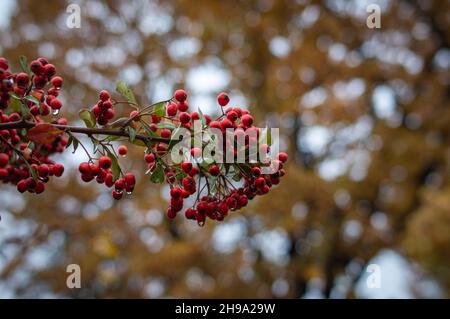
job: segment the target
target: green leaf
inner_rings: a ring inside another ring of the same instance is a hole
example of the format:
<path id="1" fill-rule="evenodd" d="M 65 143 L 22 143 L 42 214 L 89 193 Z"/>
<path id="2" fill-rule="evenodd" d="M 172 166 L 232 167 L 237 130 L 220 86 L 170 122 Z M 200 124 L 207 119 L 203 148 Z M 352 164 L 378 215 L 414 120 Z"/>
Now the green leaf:
<path id="1" fill-rule="evenodd" d="M 109 141 L 114 141 L 120 139 L 120 136 L 110 135 L 106 137 L 106 140 Z"/>
<path id="2" fill-rule="evenodd" d="M 24 97 L 25 99 L 30 101 L 34 103 L 35 104 L 39 105 L 39 102 L 34 96 L 28 95 Z"/>
<path id="3" fill-rule="evenodd" d="M 21 100 L 22 98 L 15 93 L 13 92 L 10 93 L 11 97 L 12 97 L 17 100 Z"/>
<path id="4" fill-rule="evenodd" d="M 163 129 L 165 128 L 173 130 L 177 128 L 176 127 L 175 124 L 174 124 L 170 122 L 161 122 L 156 125 L 156 127 L 159 129 Z"/>
<path id="5" fill-rule="evenodd" d="M 131 140 L 129 141 L 133 143 L 136 137 L 136 130 L 134 128 L 130 127 L 128 129 L 129 139 Z"/>
<path id="6" fill-rule="evenodd" d="M 18 113 L 19 112 L 21 111 L 22 103 L 21 104 L 20 100 L 16 99 L 12 99 L 9 104 L 9 105 L 13 111 Z"/>
<path id="7" fill-rule="evenodd" d="M 198 110 L 200 117 L 202 125 L 203 126 L 207 125 L 206 124 L 206 120 L 204 115 L 200 108 L 198 108 Z"/>
<path id="8" fill-rule="evenodd" d="M 117 157 L 108 149 L 106 149 L 108 154 L 108 158 L 109 156 L 112 161 L 112 165 L 111 168 L 113 175 L 113 179 L 116 180 L 119 178 L 120 174 L 120 167 L 118 163 Z"/>
<path id="9" fill-rule="evenodd" d="M 31 75 L 31 70 L 30 72 L 29 65 L 27 59 L 24 55 L 21 55 L 19 59 L 19 61 L 23 70 L 23 71 L 29 75 Z"/>
<path id="10" fill-rule="evenodd" d="M 71 135 L 70 134 L 67 142 L 66 147 L 67 148 L 69 148 L 73 142 L 73 136 Z"/>
<path id="11" fill-rule="evenodd" d="M 74 138 L 73 143 L 73 153 L 75 153 L 79 145 L 79 140 L 76 138 Z"/>
<path id="12" fill-rule="evenodd" d="M 122 81 L 121 81 L 117 84 L 116 91 L 119 93 L 127 99 L 128 101 L 129 102 L 133 104 L 138 105 L 138 104 L 133 93 L 126 82 Z"/>
<path id="13" fill-rule="evenodd" d="M 163 102 L 159 102 L 153 105 L 153 114 L 161 117 L 165 115 L 166 111 L 166 107 L 167 101 L 161 101 Z"/>
<path id="14" fill-rule="evenodd" d="M 154 183 L 161 183 L 164 181 L 165 177 L 164 173 L 164 169 L 161 164 L 156 164 L 157 166 L 155 170 L 152 173 L 150 177 L 150 180 Z"/>
<path id="15" fill-rule="evenodd" d="M 23 115 L 30 115 L 30 111 L 29 108 L 22 103 L 20 103 L 20 109 Z"/>
<path id="16" fill-rule="evenodd" d="M 30 167 L 29 169 L 30 173 L 34 180 L 37 180 L 38 178 L 36 171 L 34 168 Z"/>
<path id="17" fill-rule="evenodd" d="M 80 109 L 79 115 L 80 119 L 84 121 L 85 125 L 90 128 L 91 128 L 95 127 L 96 123 L 95 117 L 93 113 L 90 110 L 86 109 L 82 109 L 81 111 Z"/>

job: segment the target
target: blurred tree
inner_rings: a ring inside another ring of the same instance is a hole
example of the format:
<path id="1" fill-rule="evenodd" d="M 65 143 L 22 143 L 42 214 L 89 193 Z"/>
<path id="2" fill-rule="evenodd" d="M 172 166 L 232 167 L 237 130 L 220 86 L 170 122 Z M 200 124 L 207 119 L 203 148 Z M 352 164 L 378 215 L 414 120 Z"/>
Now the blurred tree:
<path id="1" fill-rule="evenodd" d="M 368 14 L 362 1 L 306 1 L 275 0 L 193 1 L 81 1 L 82 28 L 67 29 L 65 5 L 63 1 L 44 5 L 34 0 L 16 2 L 15 14 L 0 37 L 0 53 L 12 59 L 22 54 L 32 57 L 43 55 L 51 59 L 66 79 L 64 97 L 73 112 L 94 102 L 97 89 L 112 89 L 119 78 L 128 81 L 145 101 L 169 95 L 173 87 L 187 86 L 195 93 L 191 105 L 204 107 L 219 90 L 231 90 L 233 100 L 250 106 L 260 122 L 282 128 L 281 145 L 292 155 L 287 177 L 270 197 L 263 198 L 223 224 L 207 224 L 202 230 L 184 220 L 168 221 L 163 215 L 167 189 L 156 189 L 141 178 L 132 199 L 114 205 L 101 189 L 81 183 L 75 173 L 67 182 L 59 182 L 38 201 L 33 196 L 19 197 L 3 186 L 1 191 L 3 218 L 0 227 L 25 227 L 1 242 L 0 280 L 17 296 L 42 296 L 46 293 L 79 297 L 302 297 L 314 290 L 326 297 L 355 297 L 354 285 L 364 272 L 364 265 L 383 248 L 390 248 L 419 262 L 441 285 L 446 295 L 450 292 L 448 249 L 450 245 L 449 205 L 450 107 L 450 3 L 446 1 L 380 1 L 382 29 L 368 29 L 365 23 Z M 82 270 L 82 289 L 67 289 L 65 266 L 78 263 Z M 136 151 L 129 155 L 139 160 L 143 155 Z"/>

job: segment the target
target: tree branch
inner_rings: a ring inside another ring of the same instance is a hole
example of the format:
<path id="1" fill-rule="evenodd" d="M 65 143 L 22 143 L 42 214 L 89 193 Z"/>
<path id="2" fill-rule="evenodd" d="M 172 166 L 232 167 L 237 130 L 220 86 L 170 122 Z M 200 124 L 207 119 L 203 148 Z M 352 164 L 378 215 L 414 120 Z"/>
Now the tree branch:
<path id="1" fill-rule="evenodd" d="M 94 128 L 81 127 L 48 123 L 57 128 L 66 132 L 78 133 L 82 134 L 91 135 L 99 134 L 97 135 L 107 135 L 114 136 L 129 137 L 129 134 L 123 129 Z M 18 121 L 16 122 L 0 123 L 0 130 L 20 129 L 24 128 L 29 129 L 39 124 L 34 122 L 28 121 Z M 170 138 L 154 137 L 143 135 L 138 133 L 135 138 L 144 142 L 159 142 L 168 143 L 172 141 Z"/>

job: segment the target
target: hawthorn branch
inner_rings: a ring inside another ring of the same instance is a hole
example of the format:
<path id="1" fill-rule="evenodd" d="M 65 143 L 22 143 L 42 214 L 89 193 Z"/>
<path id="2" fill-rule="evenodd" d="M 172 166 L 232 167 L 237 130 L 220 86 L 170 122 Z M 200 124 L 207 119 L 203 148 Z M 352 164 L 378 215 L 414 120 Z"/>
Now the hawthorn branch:
<path id="1" fill-rule="evenodd" d="M 63 131 L 67 132 L 83 134 L 90 136 L 93 135 L 105 135 L 125 137 L 129 137 L 129 135 L 124 128 L 119 129 L 101 128 L 91 128 L 57 124 L 53 123 L 47 123 Z M 31 121 L 24 121 L 22 120 L 20 121 L 4 123 L 0 123 L 0 130 L 21 129 L 29 129 L 34 127 L 39 124 Z M 172 140 L 170 138 L 154 137 L 143 135 L 138 133 L 135 138 L 144 142 L 144 143 L 151 142 L 157 142 L 170 143 Z"/>

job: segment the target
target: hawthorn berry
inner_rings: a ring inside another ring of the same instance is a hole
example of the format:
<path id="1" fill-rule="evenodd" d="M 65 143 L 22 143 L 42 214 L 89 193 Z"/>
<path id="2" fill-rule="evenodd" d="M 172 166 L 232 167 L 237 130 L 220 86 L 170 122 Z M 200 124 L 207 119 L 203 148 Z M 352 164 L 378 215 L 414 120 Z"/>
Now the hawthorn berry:
<path id="1" fill-rule="evenodd" d="M 179 102 L 177 106 L 179 111 L 182 112 L 186 112 L 188 110 L 189 106 L 187 102 L 185 101 L 181 102 Z"/>
<path id="2" fill-rule="evenodd" d="M 180 90 L 176 90 L 174 95 L 175 99 L 179 102 L 184 102 L 187 98 L 187 94 L 185 90 L 179 89 Z"/>
<path id="3" fill-rule="evenodd" d="M 9 157 L 6 153 L 0 153 L 0 167 L 5 167 L 8 163 L 10 158 Z"/>
<path id="4" fill-rule="evenodd" d="M 135 175 L 132 173 L 126 173 L 124 176 L 124 180 L 126 184 L 126 185 L 133 186 L 137 183 L 136 182 Z"/>
<path id="5" fill-rule="evenodd" d="M 145 154 L 144 159 L 146 162 L 150 164 L 150 163 L 154 163 L 155 161 L 155 157 L 153 153 L 147 153 L 149 154 Z"/>
<path id="6" fill-rule="evenodd" d="M 278 155 L 278 159 L 283 163 L 285 163 L 287 161 L 288 157 L 288 155 L 284 152 L 280 152 Z"/>
<path id="7" fill-rule="evenodd" d="M 215 165 L 213 167 L 212 165 L 209 169 L 209 173 L 213 176 L 218 176 L 220 174 L 220 170 L 219 166 Z"/>
<path id="8" fill-rule="evenodd" d="M 183 162 L 181 165 L 182 170 L 186 173 L 189 173 L 191 171 L 192 167 L 193 166 L 191 162 Z"/>
<path id="9" fill-rule="evenodd" d="M 99 97 L 102 102 L 105 102 L 110 99 L 110 94 L 107 90 L 103 90 L 99 93 Z"/>
<path id="10" fill-rule="evenodd" d="M 246 127 L 251 127 L 253 123 L 253 117 L 251 115 L 247 114 L 246 114 L 242 116 L 241 119 L 242 124 Z"/>
<path id="11" fill-rule="evenodd" d="M 50 103 L 50 107 L 55 110 L 60 109 L 62 106 L 62 102 L 57 98 L 53 98 Z"/>
<path id="12" fill-rule="evenodd" d="M 189 114 L 185 112 L 181 112 L 179 116 L 180 122 L 184 124 L 188 123 L 189 121 L 190 123 L 191 118 Z"/>
<path id="13" fill-rule="evenodd" d="M 104 169 L 107 169 L 111 167 L 112 163 L 112 159 L 106 156 L 101 156 L 99 160 L 99 166 Z"/>
<path id="14" fill-rule="evenodd" d="M 121 145 L 118 147 L 118 151 L 119 155 L 125 156 L 127 154 L 128 150 L 126 146 L 125 145 Z"/>
<path id="15" fill-rule="evenodd" d="M 116 200 L 120 200 L 123 196 L 123 192 L 121 192 L 115 189 L 115 190 L 112 191 L 112 197 Z"/>
<path id="16" fill-rule="evenodd" d="M 228 95 L 225 93 L 223 92 L 219 94 L 217 100 L 218 98 L 218 101 L 219 105 L 223 107 L 227 105 L 228 104 L 230 100 Z"/>
<path id="17" fill-rule="evenodd" d="M 166 112 L 167 110 L 167 115 L 172 117 L 176 115 L 178 111 L 178 107 L 175 103 L 171 102 L 167 105 Z"/>

